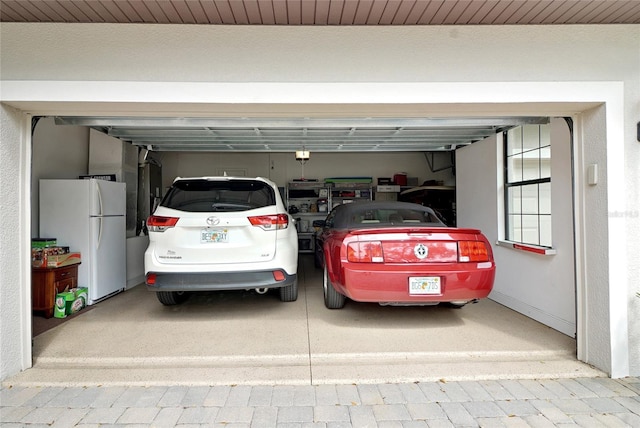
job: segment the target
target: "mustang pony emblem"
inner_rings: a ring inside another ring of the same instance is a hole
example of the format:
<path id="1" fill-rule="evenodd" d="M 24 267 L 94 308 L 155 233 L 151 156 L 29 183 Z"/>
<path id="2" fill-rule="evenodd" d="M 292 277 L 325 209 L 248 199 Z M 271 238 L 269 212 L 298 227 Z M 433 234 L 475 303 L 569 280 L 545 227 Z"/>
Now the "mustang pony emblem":
<path id="1" fill-rule="evenodd" d="M 421 244 L 417 244 L 414 248 L 414 252 L 415 256 L 419 259 L 425 259 L 428 255 L 428 248 L 424 245 L 420 243 Z"/>

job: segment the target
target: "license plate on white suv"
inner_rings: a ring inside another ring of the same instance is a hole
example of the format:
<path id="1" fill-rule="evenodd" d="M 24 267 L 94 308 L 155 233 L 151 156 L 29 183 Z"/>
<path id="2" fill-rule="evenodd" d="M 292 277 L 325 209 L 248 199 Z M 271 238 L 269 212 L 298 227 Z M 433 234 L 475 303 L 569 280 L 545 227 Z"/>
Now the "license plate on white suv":
<path id="1" fill-rule="evenodd" d="M 201 229 L 200 242 L 203 243 L 224 243 L 228 242 L 228 231 L 225 229 Z"/>
<path id="2" fill-rule="evenodd" d="M 441 294 L 441 284 L 440 277 L 409 277 L 409 294 L 414 295 L 436 295 Z"/>

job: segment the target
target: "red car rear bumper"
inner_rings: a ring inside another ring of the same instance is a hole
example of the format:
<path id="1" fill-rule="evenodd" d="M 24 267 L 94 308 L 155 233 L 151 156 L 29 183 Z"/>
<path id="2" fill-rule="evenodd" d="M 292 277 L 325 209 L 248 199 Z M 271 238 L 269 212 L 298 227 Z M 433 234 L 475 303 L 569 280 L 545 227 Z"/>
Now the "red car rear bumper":
<path id="1" fill-rule="evenodd" d="M 495 263 L 462 263 L 437 269 L 425 270 L 409 269 L 405 266 L 396 266 L 369 264 L 349 263 L 344 268 L 344 284 L 335 284 L 337 289 L 352 300 L 363 302 L 388 302 L 407 303 L 466 301 L 487 297 L 493 286 L 495 275 Z M 409 293 L 409 277 L 440 277 L 441 293 L 432 295 L 413 295 Z"/>

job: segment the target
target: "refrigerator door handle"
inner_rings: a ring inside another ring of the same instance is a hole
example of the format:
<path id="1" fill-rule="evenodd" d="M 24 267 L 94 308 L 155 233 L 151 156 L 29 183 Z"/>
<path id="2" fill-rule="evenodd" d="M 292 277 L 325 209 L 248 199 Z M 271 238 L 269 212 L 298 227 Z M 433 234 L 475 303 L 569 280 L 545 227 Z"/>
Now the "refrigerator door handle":
<path id="1" fill-rule="evenodd" d="M 103 200 L 100 185 L 100 184 L 96 179 L 96 187 L 98 199 L 99 209 L 98 215 L 100 216 L 104 215 L 103 204 Z"/>
<path id="2" fill-rule="evenodd" d="M 101 240 L 102 240 L 103 224 L 103 217 L 98 217 L 99 224 L 98 229 L 98 237 L 96 247 L 96 249 L 100 248 Z"/>

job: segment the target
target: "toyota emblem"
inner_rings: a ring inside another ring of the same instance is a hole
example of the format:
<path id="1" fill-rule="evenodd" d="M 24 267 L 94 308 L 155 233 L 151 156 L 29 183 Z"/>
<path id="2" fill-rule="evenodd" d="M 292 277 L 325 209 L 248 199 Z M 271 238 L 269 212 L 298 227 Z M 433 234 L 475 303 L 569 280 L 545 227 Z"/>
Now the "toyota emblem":
<path id="1" fill-rule="evenodd" d="M 415 256 L 419 259 L 425 259 L 428 255 L 428 248 L 424 245 L 420 243 L 421 244 L 417 244 L 414 248 L 414 252 Z"/>
<path id="2" fill-rule="evenodd" d="M 219 224 L 220 223 L 220 219 L 217 217 L 213 216 L 206 218 L 206 223 L 210 226 L 214 226 Z"/>

